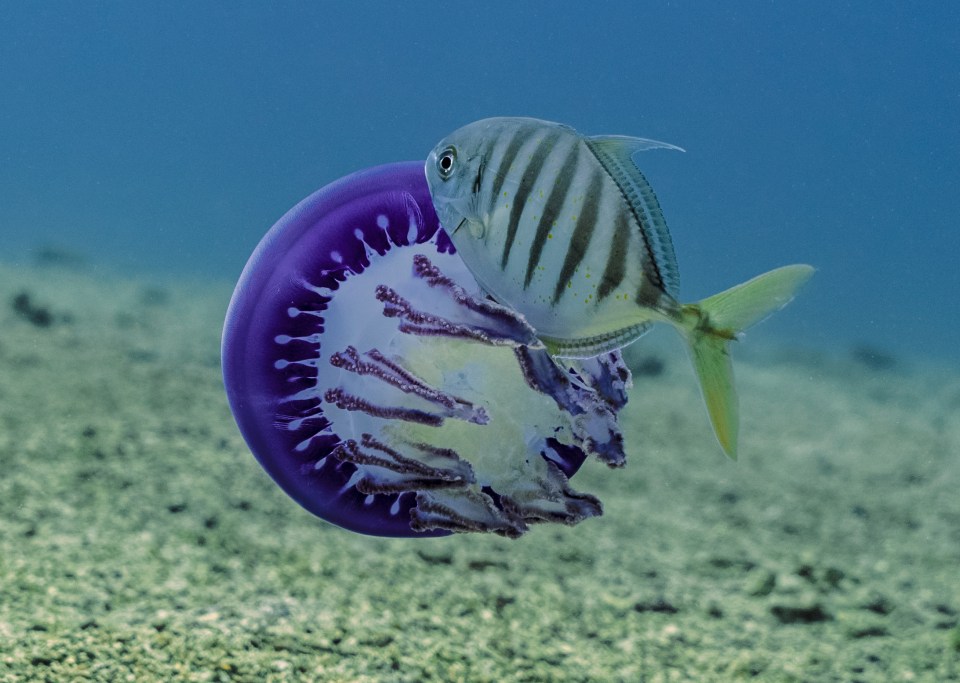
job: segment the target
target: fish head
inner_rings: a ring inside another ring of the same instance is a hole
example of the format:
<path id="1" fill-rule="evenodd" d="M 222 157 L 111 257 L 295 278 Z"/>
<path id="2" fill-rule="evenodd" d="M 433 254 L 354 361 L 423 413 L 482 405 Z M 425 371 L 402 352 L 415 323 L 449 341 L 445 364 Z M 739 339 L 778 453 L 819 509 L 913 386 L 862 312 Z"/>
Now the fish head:
<path id="1" fill-rule="evenodd" d="M 432 200 L 441 223 L 459 248 L 458 240 L 463 238 L 461 229 L 473 223 L 471 232 L 476 233 L 483 222 L 479 209 L 480 204 L 478 200 L 479 186 L 477 179 L 482 176 L 484 160 L 481 151 L 483 139 L 473 124 L 456 131 L 439 142 L 430 153 L 426 161 L 425 172 Z"/>
<path id="2" fill-rule="evenodd" d="M 453 240 L 458 249 L 468 246 L 460 243 L 468 239 L 483 240 L 490 223 L 489 215 L 490 198 L 482 195 L 489 190 L 489 183 L 483 183 L 484 177 L 494 175 L 498 170 L 489 166 L 494 141 L 505 135 L 513 135 L 518 126 L 529 126 L 538 122 L 532 119 L 495 117 L 477 121 L 464 126 L 445 137 L 433 149 L 426 160 L 425 173 L 432 200 L 441 223 Z M 516 179 L 510 179 L 507 185 L 515 183 Z"/>
<path id="3" fill-rule="evenodd" d="M 451 239 L 458 253 L 476 278 L 488 292 L 493 293 L 498 287 L 491 288 L 488 284 L 496 284 L 500 272 L 498 252 L 493 246 L 491 230 L 496 230 L 496 223 L 490 214 L 492 201 L 485 193 L 490 191 L 490 183 L 483 180 L 497 173 L 489 158 L 495 141 L 504 135 L 513 136 L 517 126 L 526 123 L 527 119 L 496 117 L 473 122 L 444 137 L 430 152 L 425 165 L 425 173 L 432 201 L 441 224 Z M 516 182 L 515 178 L 501 178 L 498 184 L 504 190 Z"/>

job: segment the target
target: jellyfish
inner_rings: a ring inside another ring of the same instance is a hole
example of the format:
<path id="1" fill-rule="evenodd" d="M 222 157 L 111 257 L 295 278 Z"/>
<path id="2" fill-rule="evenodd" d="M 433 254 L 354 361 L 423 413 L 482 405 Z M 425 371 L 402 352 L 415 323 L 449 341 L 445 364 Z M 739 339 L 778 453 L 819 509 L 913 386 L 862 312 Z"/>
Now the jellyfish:
<path id="1" fill-rule="evenodd" d="M 574 524 L 603 512 L 597 497 L 574 490 L 569 481 L 589 455 L 614 468 L 624 465 L 624 441 L 616 416 L 626 402 L 631 375 L 618 352 L 561 365 L 549 356 L 522 315 L 489 299 L 464 265 L 434 212 L 420 161 L 386 165 L 356 173 L 314 192 L 281 218 L 256 247 L 239 280 L 228 308 L 222 340 L 223 377 L 230 406 L 250 450 L 280 487 L 306 510 L 340 527 L 374 536 L 427 537 L 459 532 L 489 532 L 516 539 L 536 523 Z"/>

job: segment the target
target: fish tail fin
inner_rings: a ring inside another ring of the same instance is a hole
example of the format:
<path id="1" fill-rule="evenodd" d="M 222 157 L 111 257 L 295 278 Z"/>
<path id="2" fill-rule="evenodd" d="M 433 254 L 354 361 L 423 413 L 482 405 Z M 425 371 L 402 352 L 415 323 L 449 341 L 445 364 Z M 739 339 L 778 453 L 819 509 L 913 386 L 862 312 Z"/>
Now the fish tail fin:
<path id="1" fill-rule="evenodd" d="M 686 339 L 708 413 L 716 436 L 725 453 L 733 460 L 737 457 L 739 410 L 728 343 L 737 339 L 744 330 L 786 305 L 815 270 L 809 265 L 797 264 L 775 269 L 694 304 L 682 305 L 678 325 Z"/>

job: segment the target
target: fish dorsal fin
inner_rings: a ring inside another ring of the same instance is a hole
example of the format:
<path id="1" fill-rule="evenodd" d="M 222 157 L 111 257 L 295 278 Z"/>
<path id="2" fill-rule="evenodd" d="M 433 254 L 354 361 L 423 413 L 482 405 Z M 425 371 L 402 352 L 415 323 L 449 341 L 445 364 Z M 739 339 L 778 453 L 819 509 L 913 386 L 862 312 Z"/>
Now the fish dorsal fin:
<path id="1" fill-rule="evenodd" d="M 668 143 L 650 139 L 618 135 L 607 135 L 603 136 L 589 136 L 585 139 L 592 145 L 597 145 L 605 148 L 619 150 L 632 162 L 632 156 L 637 153 L 657 149 L 666 149 L 676 151 L 685 152 L 684 148 Z"/>
<path id="2" fill-rule="evenodd" d="M 672 144 L 647 139 L 624 136 L 593 136 L 584 138 L 588 147 L 619 187 L 629 203 L 644 233 L 644 240 L 651 254 L 662 289 L 676 299 L 679 295 L 679 273 L 671 237 L 654 191 L 632 158 L 637 153 L 654 149 L 685 150 Z"/>

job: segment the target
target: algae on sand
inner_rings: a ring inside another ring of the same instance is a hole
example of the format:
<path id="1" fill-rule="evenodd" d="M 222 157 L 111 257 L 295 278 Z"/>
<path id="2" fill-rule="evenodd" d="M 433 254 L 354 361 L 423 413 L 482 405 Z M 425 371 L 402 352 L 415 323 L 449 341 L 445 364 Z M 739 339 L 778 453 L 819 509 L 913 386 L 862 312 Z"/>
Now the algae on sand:
<path id="1" fill-rule="evenodd" d="M 956 680 L 960 672 L 957 632 L 960 622 L 960 460 L 960 376 L 955 369 L 872 368 L 835 356 L 770 349 L 737 349 L 743 424 L 740 462 L 733 464 L 717 454 L 684 359 L 652 340 L 662 371 L 640 375 L 623 419 L 633 448 L 623 471 L 588 462 L 576 479 L 577 486 L 602 498 L 606 514 L 572 528 L 536 528 L 519 542 L 473 535 L 430 540 L 394 540 L 358 536 L 322 523 L 296 507 L 263 473 L 238 435 L 222 393 L 217 340 L 230 286 L 126 281 L 76 271 L 0 266 L 0 641 L 0 680 L 331 680 L 335 681 L 728 680 Z M 18 312 L 13 301 L 22 292 L 51 312 L 51 324 L 39 327 Z"/>

